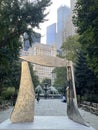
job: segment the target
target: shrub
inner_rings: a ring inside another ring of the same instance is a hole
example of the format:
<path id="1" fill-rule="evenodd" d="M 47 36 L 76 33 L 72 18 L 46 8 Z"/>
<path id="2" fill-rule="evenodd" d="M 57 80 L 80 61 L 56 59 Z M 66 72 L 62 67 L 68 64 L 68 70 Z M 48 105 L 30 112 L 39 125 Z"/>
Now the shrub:
<path id="1" fill-rule="evenodd" d="M 13 87 L 7 87 L 9 88 L 4 88 L 2 92 L 1 93 L 1 97 L 4 99 L 10 99 L 13 95 L 14 97 L 15 92 L 15 88 Z"/>

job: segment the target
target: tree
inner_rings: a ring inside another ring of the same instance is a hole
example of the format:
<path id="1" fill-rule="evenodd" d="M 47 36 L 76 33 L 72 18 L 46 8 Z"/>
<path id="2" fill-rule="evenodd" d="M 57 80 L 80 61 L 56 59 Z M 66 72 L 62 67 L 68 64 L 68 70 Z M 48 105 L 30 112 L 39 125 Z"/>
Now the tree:
<path id="1" fill-rule="evenodd" d="M 98 78 L 98 0 L 91 0 L 87 1 L 83 0 L 78 0 L 76 4 L 74 12 L 76 14 L 73 17 L 73 21 L 74 25 L 78 27 L 77 33 L 78 32 L 80 36 L 79 40 L 82 46 L 84 51 L 85 51 L 85 55 L 87 62 L 89 66 L 94 72 L 97 76 Z"/>
<path id="2" fill-rule="evenodd" d="M 65 92 L 67 85 L 67 80 L 66 67 L 56 67 L 53 71 L 53 73 L 57 74 L 56 75 L 55 82 L 54 80 L 54 85 L 52 86 L 55 86 L 59 92 L 63 93 L 65 96 Z"/>
<path id="3" fill-rule="evenodd" d="M 19 65 L 17 69 L 16 66 L 14 63 L 17 63 L 19 59 L 19 51 L 21 47 L 22 43 L 21 38 L 25 32 L 29 35 L 29 40 L 32 32 L 34 33 L 34 29 L 35 27 L 40 28 L 39 24 L 45 21 L 45 18 L 48 13 L 45 13 L 46 7 L 47 7 L 51 4 L 51 0 L 36 0 L 31 2 L 28 0 L 1 0 L 0 3 L 0 89 L 1 91 L 3 86 L 4 87 L 6 82 L 6 85 L 7 86 L 10 84 L 7 84 L 8 82 L 11 83 L 15 81 L 11 81 L 17 78 L 16 77 L 17 73 L 13 78 L 12 70 L 14 72 L 16 72 L 16 69 L 20 70 L 19 69 L 20 67 Z M 19 79 L 17 77 L 18 81 Z M 19 83 L 19 82 L 20 81 L 16 82 Z M 20 73 L 19 71 L 17 72 Z M 15 83 L 14 85 L 16 86 Z"/>
<path id="4" fill-rule="evenodd" d="M 20 48 L 22 43 L 20 41 L 20 36 L 24 36 L 22 35 L 26 32 L 29 36 L 30 37 L 32 31 L 34 34 L 34 29 L 35 27 L 39 28 L 39 25 L 40 23 L 45 21 L 45 16 L 49 13 L 44 13 L 47 6 L 49 6 L 51 4 L 50 0 L 38 0 L 31 2 L 28 0 L 25 1 L 21 0 L 1 0 L 0 3 L 0 50 L 1 64 L 5 65 L 5 62 L 8 58 L 5 53 L 7 52 L 10 53 L 12 52 L 13 56 L 11 57 L 15 56 L 17 58 L 19 55 L 19 48 Z"/>
<path id="5" fill-rule="evenodd" d="M 76 86 L 77 94 L 80 95 L 80 100 L 82 96 L 86 96 L 86 98 L 91 98 L 88 100 L 91 100 L 93 95 L 98 93 L 98 87 L 97 89 L 98 84 L 98 80 L 96 76 L 94 75 L 93 71 L 90 70 L 87 64 L 85 56 L 83 52 L 81 50 L 78 55 L 78 57 L 75 67 L 75 76 Z"/>
<path id="6" fill-rule="evenodd" d="M 34 85 L 34 89 L 35 88 L 40 84 L 39 77 L 35 74 L 37 73 L 33 70 L 33 66 L 30 62 L 29 65 L 29 66 L 31 74 L 32 81 Z"/>
<path id="7" fill-rule="evenodd" d="M 19 87 L 20 81 L 20 71 L 21 73 L 20 69 L 21 71 L 20 66 L 21 68 L 20 63 L 21 62 L 14 60 L 14 62 L 10 64 L 10 67 L 12 68 L 7 68 L 9 69 L 5 71 L 5 69 L 2 65 L 2 68 L 0 65 L 0 96 L 5 99 L 10 98 L 13 96 L 15 96 L 16 98 Z M 13 92 L 12 96 L 9 91 L 8 92 L 9 88 L 11 88 L 11 90 L 16 90 L 14 91 Z"/>
<path id="8" fill-rule="evenodd" d="M 11 68 L 8 67 L 5 71 L 5 67 L 1 65 L 0 66 L 0 92 L 1 92 L 3 87 L 6 87 L 4 88 L 9 87 L 15 87 L 15 91 L 16 90 L 19 88 L 20 80 L 20 74 L 21 68 L 20 70 L 21 64 L 20 66 L 20 61 L 14 60 L 14 62 L 10 63 L 10 57 L 9 59 L 9 63 L 7 63 L 11 65 L 9 65 L 10 67 Z"/>
<path id="9" fill-rule="evenodd" d="M 46 78 L 42 80 L 41 85 L 42 86 L 44 87 L 46 83 L 47 86 L 51 86 L 51 79 L 47 78 Z"/>
<path id="10" fill-rule="evenodd" d="M 75 36 L 70 36 L 67 38 L 66 39 L 66 40 L 63 44 L 61 48 L 62 48 L 63 54 L 67 60 L 71 60 L 71 61 L 75 62 L 77 57 L 77 52 L 79 52 L 81 47 L 80 43 L 78 42 L 79 36 L 80 35 L 73 35 Z"/>
<path id="11" fill-rule="evenodd" d="M 21 0 L 1 0 L 0 3 L 0 30 L 1 28 L 0 35 L 0 48 L 5 46 L 6 45 L 10 44 L 10 46 L 14 45 L 10 43 L 12 40 L 13 39 L 18 38 L 25 32 L 29 33 L 29 32 L 34 30 L 35 27 L 39 28 L 39 23 L 41 23 L 45 21 L 45 18 L 48 13 L 44 13 L 45 9 L 51 4 L 50 0 L 36 0 L 32 2 L 31 2 L 28 0 L 25 1 Z"/>

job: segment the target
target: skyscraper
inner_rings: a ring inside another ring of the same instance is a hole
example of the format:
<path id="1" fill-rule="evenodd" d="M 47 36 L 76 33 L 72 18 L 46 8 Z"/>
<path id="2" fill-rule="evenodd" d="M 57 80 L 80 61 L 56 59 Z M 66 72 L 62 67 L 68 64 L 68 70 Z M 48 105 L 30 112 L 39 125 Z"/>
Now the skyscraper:
<path id="1" fill-rule="evenodd" d="M 60 49 L 62 44 L 64 41 L 63 40 L 63 36 L 64 32 L 65 24 L 66 21 L 68 16 L 69 16 L 70 12 L 70 8 L 66 6 L 62 6 L 58 8 L 57 13 L 57 30 L 56 43 L 57 49 Z"/>
<path id="2" fill-rule="evenodd" d="M 46 43 L 49 45 L 52 45 L 56 43 L 56 23 L 55 23 L 51 24 L 51 25 L 47 27 L 46 39 Z"/>
<path id="3" fill-rule="evenodd" d="M 73 11 L 74 8 L 77 1 L 78 0 L 72 0 L 70 1 L 71 5 L 71 10 Z"/>
<path id="4" fill-rule="evenodd" d="M 74 14 L 73 11 L 75 9 L 75 5 L 77 1 L 78 0 L 71 0 L 71 20 Z M 76 28 L 72 22 L 72 35 L 75 35 L 76 34 L 77 26 Z"/>
<path id="5" fill-rule="evenodd" d="M 75 7 L 76 0 L 71 0 L 70 4 L 71 2 L 71 10 L 70 15 L 69 15 L 67 20 L 65 24 L 64 33 L 64 39 L 65 41 L 67 37 L 70 36 L 77 34 L 76 33 L 77 28 L 76 28 L 72 22 L 72 18 L 74 14 L 73 15 L 73 11 Z"/>

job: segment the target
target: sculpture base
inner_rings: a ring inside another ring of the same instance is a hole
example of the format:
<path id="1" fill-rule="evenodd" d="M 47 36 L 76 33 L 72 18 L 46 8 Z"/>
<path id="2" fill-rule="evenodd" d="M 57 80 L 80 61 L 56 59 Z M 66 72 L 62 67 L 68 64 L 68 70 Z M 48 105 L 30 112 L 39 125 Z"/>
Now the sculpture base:
<path id="1" fill-rule="evenodd" d="M 11 123 L 10 119 L 9 119 L 5 121 L 0 124 L 0 130 L 95 130 L 95 129 L 91 127 L 87 127 L 72 121 L 73 120 L 68 119 L 68 117 L 66 116 L 35 116 L 34 118 L 34 122 L 17 123 Z"/>

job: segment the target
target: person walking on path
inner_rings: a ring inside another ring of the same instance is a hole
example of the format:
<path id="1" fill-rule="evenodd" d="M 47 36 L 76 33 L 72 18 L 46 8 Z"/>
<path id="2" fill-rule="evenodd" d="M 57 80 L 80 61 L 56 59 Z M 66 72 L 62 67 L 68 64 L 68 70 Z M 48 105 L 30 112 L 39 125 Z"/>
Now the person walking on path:
<path id="1" fill-rule="evenodd" d="M 38 92 L 37 99 L 36 97 L 38 104 L 40 99 L 40 94 Z"/>

